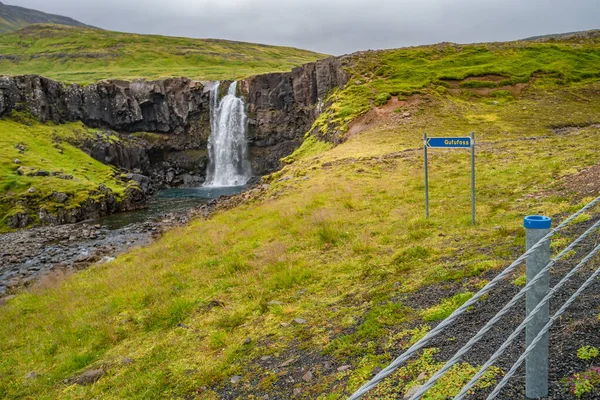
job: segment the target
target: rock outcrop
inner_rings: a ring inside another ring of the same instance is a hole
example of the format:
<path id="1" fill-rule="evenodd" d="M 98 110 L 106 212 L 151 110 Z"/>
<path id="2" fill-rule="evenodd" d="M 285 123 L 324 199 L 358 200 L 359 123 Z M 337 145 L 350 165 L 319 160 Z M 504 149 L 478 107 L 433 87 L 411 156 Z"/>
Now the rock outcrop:
<path id="1" fill-rule="evenodd" d="M 131 82 L 111 80 L 88 85 L 83 87 L 75 84 L 67 85 L 35 75 L 0 77 L 0 116 L 14 109 L 25 106 L 30 113 L 42 121 L 52 121 L 56 123 L 71 121 L 81 121 L 91 127 L 109 128 L 121 132 L 155 132 L 181 134 L 200 114 L 208 112 L 209 96 L 202 83 L 182 78 L 176 78 L 153 82 L 143 81 L 135 81 Z"/>
<path id="2" fill-rule="evenodd" d="M 28 210 L 37 210 L 37 218 L 42 225 L 59 225 L 78 222 L 97 218 L 119 212 L 136 210 L 146 207 L 147 196 L 144 189 L 148 188 L 149 178 L 133 175 L 129 178 L 136 184 L 128 185 L 121 199 L 117 199 L 112 190 L 101 184 L 96 191 L 90 191 L 90 197 L 76 206 L 78 207 L 61 208 L 57 210 L 49 211 L 43 206 L 21 202 L 19 206 L 24 209 L 7 217 L 6 224 L 12 228 L 24 228 L 34 222 Z M 68 201 L 68 196 L 63 193 L 54 193 L 55 201 L 62 203 Z"/>
<path id="3" fill-rule="evenodd" d="M 327 94 L 336 87 L 343 88 L 348 78 L 343 68 L 345 59 L 333 57 L 298 67 L 288 73 L 274 73 L 255 76 L 242 82 L 242 90 L 247 96 L 249 119 L 249 126 L 248 130 L 254 171 L 260 174 L 271 172 L 280 168 L 280 159 L 292 153 L 303 142 L 305 133 L 309 131 L 312 125 L 322 110 Z"/>

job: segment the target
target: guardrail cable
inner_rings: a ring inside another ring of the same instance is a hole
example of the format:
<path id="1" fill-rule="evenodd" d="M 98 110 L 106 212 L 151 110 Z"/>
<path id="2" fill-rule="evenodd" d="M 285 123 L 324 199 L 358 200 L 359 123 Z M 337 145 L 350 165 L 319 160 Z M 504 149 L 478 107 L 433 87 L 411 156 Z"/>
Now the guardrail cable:
<path id="1" fill-rule="evenodd" d="M 548 293 L 537 305 L 516 329 L 512 333 L 480 369 L 472 379 L 465 385 L 461 391 L 455 398 L 455 400 L 459 400 L 463 398 L 471 388 L 473 388 L 477 382 L 484 374 L 504 352 L 512 343 L 517 336 L 526 328 L 527 323 L 531 321 L 543 306 L 548 303 L 551 297 L 576 273 L 592 258 L 600 251 L 600 245 L 598 245 L 583 259 L 558 283 L 554 287 L 550 289 Z"/>
<path id="2" fill-rule="evenodd" d="M 415 400 L 419 399 L 454 365 L 461 360 L 466 353 L 471 350 L 474 345 L 482 339 L 485 335 L 503 316 L 507 314 L 528 291 L 560 260 L 568 253 L 579 244 L 600 226 L 600 220 L 599 220 L 563 250 L 551 261 L 532 279 L 491 319 L 487 323 L 479 332 L 475 335 L 459 350 L 455 354 L 449 361 L 426 382 L 421 389 L 412 396 L 409 400 Z"/>
<path id="3" fill-rule="evenodd" d="M 550 328 L 556 321 L 566 310 L 581 294 L 589 286 L 600 276 L 600 268 L 598 268 L 584 283 L 563 305 L 549 320 L 547 324 L 542 329 L 523 353 L 507 373 L 488 397 L 487 400 L 494 399 L 499 394 L 501 390 L 508 382 L 526 358 L 528 354 L 532 351 L 545 334 L 549 331 Z"/>
<path id="4" fill-rule="evenodd" d="M 448 317 L 430 331 L 422 338 L 414 344 L 368 382 L 362 386 L 347 399 L 352 400 L 359 399 L 402 365 L 417 352 L 424 347 L 434 338 L 445 330 L 445 328 L 454 322 L 482 297 L 491 291 L 497 284 L 511 273 L 534 252 L 540 248 L 544 243 L 570 223 L 576 218 L 598 204 L 600 200 L 599 196 L 573 214 L 552 230 L 518 258 L 487 284 L 470 299 L 457 309 Z"/>

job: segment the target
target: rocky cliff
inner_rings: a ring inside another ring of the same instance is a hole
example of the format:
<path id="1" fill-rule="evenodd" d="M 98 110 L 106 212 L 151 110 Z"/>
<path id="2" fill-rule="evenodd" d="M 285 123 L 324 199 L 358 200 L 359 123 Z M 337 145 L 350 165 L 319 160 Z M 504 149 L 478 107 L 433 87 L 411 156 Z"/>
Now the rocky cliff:
<path id="1" fill-rule="evenodd" d="M 100 161 L 130 170 L 138 169 L 163 184 L 172 185 L 185 183 L 194 184 L 201 182 L 207 160 L 206 146 L 210 131 L 210 89 L 214 83 L 193 81 L 183 78 L 174 78 L 151 82 L 145 81 L 130 82 L 111 80 L 85 86 L 67 85 L 35 75 L 0 78 L 0 116 L 8 115 L 12 110 L 27 111 L 40 120 L 57 122 L 80 121 L 91 127 L 109 129 L 120 133 L 123 140 L 117 143 L 97 141 L 86 141 L 79 146 Z M 299 67 L 288 73 L 276 73 L 257 76 L 240 82 L 240 92 L 246 99 L 249 116 L 249 140 L 254 173 L 260 175 L 274 171 L 280 167 L 279 159 L 288 155 L 299 146 L 320 111 L 320 104 L 331 89 L 343 86 L 347 79 L 342 67 L 343 59 L 330 58 Z"/>
<path id="2" fill-rule="evenodd" d="M 280 166 L 280 159 L 292 153 L 303 142 L 305 133 L 309 131 L 313 123 L 320 113 L 327 93 L 337 87 L 342 88 L 348 80 L 343 68 L 344 58 L 330 58 L 299 67 L 288 73 L 275 73 L 256 76 L 242 82 L 241 90 L 247 97 L 249 120 L 248 133 L 254 171 L 260 175 L 277 170 Z"/>

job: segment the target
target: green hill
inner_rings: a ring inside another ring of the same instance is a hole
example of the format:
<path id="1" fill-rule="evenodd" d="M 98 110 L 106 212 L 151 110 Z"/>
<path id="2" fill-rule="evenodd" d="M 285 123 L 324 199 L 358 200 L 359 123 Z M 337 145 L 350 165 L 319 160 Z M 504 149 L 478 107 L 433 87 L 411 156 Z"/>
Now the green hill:
<path id="1" fill-rule="evenodd" d="M 297 66 L 323 58 L 325 55 L 293 48 L 211 39 L 195 39 L 121 33 L 97 29 L 51 25 L 33 25 L 19 31 L 0 35 L 0 71 L 5 74 L 38 74 L 64 82 L 75 83 L 89 83 L 104 79 L 133 79 L 137 78 L 156 79 L 164 77 L 181 76 L 201 80 L 236 79 L 269 72 L 287 71 Z"/>
<path id="2" fill-rule="evenodd" d="M 50 14 L 35 10 L 16 6 L 6 5 L 0 2 L 0 33 L 3 33 L 18 30 L 32 24 L 40 24 L 44 23 L 51 24 L 56 24 L 81 27 L 86 27 L 87 25 L 68 17 Z"/>
<path id="3" fill-rule="evenodd" d="M 265 179 L 272 185 L 265 192 L 250 192 L 242 205 L 169 232 L 152 245 L 120 256 L 115 260 L 23 291 L 0 308 L 0 398 L 118 399 L 123 398 L 299 398 L 330 400 L 344 398 L 485 284 L 488 277 L 508 264 L 525 246 L 521 217 L 535 212 L 558 218 L 582 206 L 597 189 L 597 172 L 586 182 L 586 171 L 600 163 L 597 145 L 600 134 L 600 44 L 593 38 L 557 43 L 502 43 L 467 45 L 441 45 L 354 54 L 348 64 L 349 84 L 330 94 L 330 105 L 315 126 L 322 136 L 335 132 L 344 142 L 336 147 L 311 135 L 282 170 Z M 424 131 L 433 136 L 476 134 L 478 225 L 470 225 L 469 152 L 464 150 L 430 152 L 431 219 L 424 219 L 422 137 Z M 368 399 L 402 398 L 406 390 L 441 365 L 430 348 L 383 383 Z M 474 366 L 463 362 L 435 387 L 431 398 L 450 398 L 474 372 Z M 105 373 L 95 384 L 84 386 L 75 383 L 76 377 L 90 369 L 104 369 Z M 503 372 L 494 368 L 483 385 L 488 385 Z M 555 253 L 573 237 L 557 237 Z M 595 314 L 584 328 L 593 331 L 599 323 Z M 522 269 L 506 285 L 520 284 Z M 575 340 L 575 323 L 563 331 Z M 589 219 L 599 211 L 594 208 L 580 220 Z M 577 357 L 565 350 L 560 357 Z"/>

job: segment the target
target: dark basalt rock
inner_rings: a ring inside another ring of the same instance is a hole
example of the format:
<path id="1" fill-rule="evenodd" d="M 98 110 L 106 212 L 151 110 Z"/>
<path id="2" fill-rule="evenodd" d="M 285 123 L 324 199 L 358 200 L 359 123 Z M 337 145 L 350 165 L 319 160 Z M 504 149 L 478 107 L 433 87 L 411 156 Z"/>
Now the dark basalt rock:
<path id="1" fill-rule="evenodd" d="M 9 227 L 14 228 L 24 228 L 28 226 L 31 222 L 31 218 L 30 217 L 27 213 L 23 213 L 21 212 L 22 213 L 17 213 L 8 218 L 7 223 Z"/>
<path id="2" fill-rule="evenodd" d="M 109 189 L 101 185 L 98 192 L 94 193 L 94 198 L 90 197 L 75 208 L 69 209 L 61 209 L 53 213 L 50 212 L 43 207 L 40 208 L 37 213 L 39 221 L 42 225 L 59 225 L 78 222 L 97 218 L 118 212 L 137 210 L 145 207 L 147 198 L 146 194 L 142 188 L 149 184 L 149 178 L 139 175 L 140 183 L 134 177 L 130 178 L 139 185 L 137 186 L 131 185 L 126 188 L 124 198 L 119 202 L 113 192 Z M 25 227 L 31 222 L 29 216 L 17 214 L 8 221 L 9 226 L 14 228 Z"/>
<path id="3" fill-rule="evenodd" d="M 152 182 L 151 182 L 150 178 L 144 175 L 133 173 L 135 174 L 127 174 L 127 178 L 136 182 L 144 194 L 152 194 L 153 192 Z"/>
<path id="4" fill-rule="evenodd" d="M 116 143 L 108 142 L 97 141 L 89 143 L 83 143 L 80 147 L 95 159 L 104 163 L 129 170 L 138 169 L 146 171 L 150 168 L 150 161 L 147 153 L 147 149 L 142 145 L 130 143 L 124 143 L 120 142 Z"/>
<path id="5" fill-rule="evenodd" d="M 259 175 L 275 171 L 281 167 L 280 159 L 289 155 L 301 144 L 306 134 L 322 110 L 327 94 L 336 87 L 343 88 L 348 78 L 343 68 L 345 59 L 333 57 L 298 67 L 288 73 L 274 73 L 256 76 L 241 82 L 242 91 L 247 95 L 249 122 L 248 133 L 254 171 Z"/>
<path id="6" fill-rule="evenodd" d="M 172 133 L 186 128 L 194 120 L 194 116 L 208 111 L 209 94 L 205 91 L 202 83 L 182 78 L 176 78 L 153 82 L 143 81 L 130 82 L 114 80 L 103 81 L 83 87 L 75 84 L 67 85 L 36 75 L 27 75 L 12 77 L 0 77 L 0 116 L 25 105 L 27 110 L 41 121 L 52 121 L 56 123 L 62 123 L 70 121 L 81 121 L 90 127 L 109 128 L 121 132 L 153 132 Z"/>

